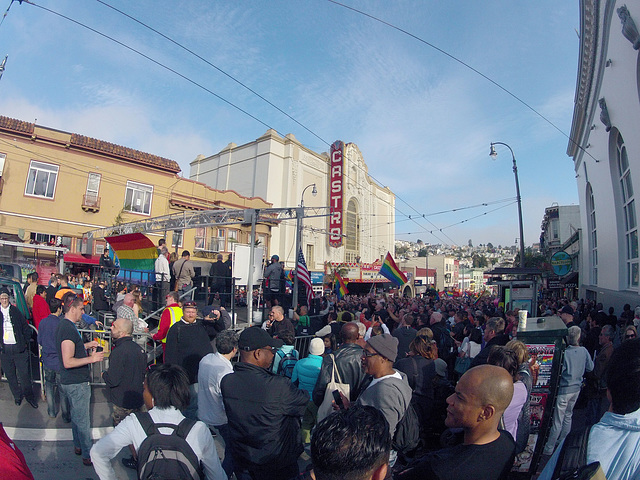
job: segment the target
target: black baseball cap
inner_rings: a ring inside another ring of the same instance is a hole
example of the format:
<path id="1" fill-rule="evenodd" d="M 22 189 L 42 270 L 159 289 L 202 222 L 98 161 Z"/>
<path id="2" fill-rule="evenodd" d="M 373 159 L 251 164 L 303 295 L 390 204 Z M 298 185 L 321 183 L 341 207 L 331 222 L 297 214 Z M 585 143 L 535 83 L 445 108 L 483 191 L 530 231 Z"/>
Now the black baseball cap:
<path id="1" fill-rule="evenodd" d="M 246 329 L 240 334 L 238 343 L 239 349 L 246 351 L 251 351 L 267 347 L 280 348 L 283 346 L 283 341 L 279 339 L 271 337 L 267 331 L 258 326 L 254 326 Z"/>

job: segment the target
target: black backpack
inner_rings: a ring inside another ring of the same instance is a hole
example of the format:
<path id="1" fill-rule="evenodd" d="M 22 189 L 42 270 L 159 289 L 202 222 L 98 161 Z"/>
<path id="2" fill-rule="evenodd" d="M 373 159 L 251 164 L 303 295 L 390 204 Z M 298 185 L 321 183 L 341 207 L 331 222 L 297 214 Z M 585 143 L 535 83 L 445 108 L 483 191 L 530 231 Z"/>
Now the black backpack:
<path id="1" fill-rule="evenodd" d="M 191 447 L 185 439 L 197 421 L 186 418 L 178 425 L 170 424 L 155 424 L 148 412 L 135 412 L 136 416 L 147 436 L 138 449 L 138 465 L 137 470 L 139 479 L 144 480 L 178 479 L 183 480 L 204 480 L 204 473 L 201 463 Z M 174 431 L 170 434 L 163 434 L 159 432 L 158 428 L 170 428 Z"/>
<path id="2" fill-rule="evenodd" d="M 410 402 L 402 418 L 397 424 L 392 443 L 392 448 L 402 455 L 406 455 L 412 452 L 418 447 L 420 439 L 420 423 L 416 412 L 412 403 Z"/>
<path id="3" fill-rule="evenodd" d="M 596 478 L 599 470 L 601 474 L 599 461 L 587 465 L 587 448 L 590 431 L 590 427 L 581 430 L 570 432 L 565 439 L 556 464 L 552 477 L 553 479 L 564 480 L 576 479 L 577 480 L 584 480 Z M 605 476 L 603 474 L 599 479 Z"/>

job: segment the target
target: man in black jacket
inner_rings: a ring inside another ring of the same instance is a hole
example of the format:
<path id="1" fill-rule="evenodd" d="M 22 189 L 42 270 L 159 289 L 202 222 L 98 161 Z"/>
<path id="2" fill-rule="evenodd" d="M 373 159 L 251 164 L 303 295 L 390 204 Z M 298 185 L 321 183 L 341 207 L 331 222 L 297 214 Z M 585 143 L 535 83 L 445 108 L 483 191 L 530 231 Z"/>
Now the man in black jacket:
<path id="1" fill-rule="evenodd" d="M 132 339 L 133 325 L 129 319 L 119 318 L 111 326 L 113 347 L 110 357 L 108 370 L 103 373 L 103 378 L 109 390 L 109 398 L 113 405 L 113 423 L 115 427 L 129 414 L 140 409 L 143 404 L 143 385 L 146 368 L 146 357 L 142 348 Z"/>
<path id="2" fill-rule="evenodd" d="M 300 428 L 300 420 L 305 411 L 309 399 L 307 393 L 293 386 L 288 378 L 272 373 L 270 369 L 275 353 L 283 344 L 282 340 L 272 338 L 267 332 L 259 327 L 250 327 L 241 332 L 238 345 L 242 361 L 235 365 L 233 374 L 226 375 L 222 380 L 220 386 L 231 435 L 233 456 L 238 480 L 276 480 L 292 478 L 298 473 L 297 460 L 303 450 Z"/>
<path id="3" fill-rule="evenodd" d="M 499 317 L 492 317 L 487 322 L 485 327 L 484 336 L 485 346 L 472 360 L 470 367 L 473 367 L 486 364 L 492 347 L 496 345 L 500 346 L 504 346 L 509 340 L 508 336 L 504 335 L 505 320 Z"/>
<path id="4" fill-rule="evenodd" d="M 119 318 L 113 322 L 111 327 L 113 346 L 110 357 L 108 370 L 103 373 L 103 378 L 109 390 L 109 398 L 113 406 L 113 426 L 117 426 L 126 416 L 133 412 L 139 411 L 143 404 L 143 387 L 147 361 L 143 349 L 132 339 L 133 324 L 129 319 Z M 133 455 L 129 458 L 123 458 L 122 463 L 129 468 L 137 468 L 137 461 Z M 132 454 L 136 452 L 132 449 Z"/>
<path id="5" fill-rule="evenodd" d="M 211 296 L 208 303 L 210 305 L 214 302 L 216 292 L 219 296 L 220 304 L 221 308 L 231 303 L 227 294 L 226 286 L 227 282 L 227 277 L 230 277 L 231 273 L 226 263 L 223 262 L 223 256 L 218 253 L 216 262 L 211 264 L 210 271 L 210 290 Z"/>
<path id="6" fill-rule="evenodd" d="M 183 318 L 170 327 L 167 337 L 164 363 L 179 365 L 187 371 L 190 383 L 190 403 L 187 409 L 182 412 L 184 416 L 197 420 L 197 410 L 198 372 L 200 360 L 206 355 L 214 352 L 206 329 L 201 320 L 197 320 L 197 304 L 193 301 L 186 301 L 183 305 Z"/>
<path id="7" fill-rule="evenodd" d="M 105 293 L 106 282 L 104 280 L 100 280 L 98 284 L 94 286 L 92 290 L 93 304 L 93 310 L 97 312 L 100 311 L 109 311 L 110 307 L 107 299 Z"/>
<path id="8" fill-rule="evenodd" d="M 362 367 L 362 362 L 363 348 L 355 343 L 359 336 L 358 326 L 354 323 L 347 323 L 342 326 L 341 335 L 343 343 L 335 354 L 335 358 L 336 366 L 342 382 L 350 385 L 350 401 L 355 401 L 358 395 L 368 383 L 370 378 L 364 371 Z M 331 376 L 333 369 L 333 361 L 331 356 L 326 355 L 323 359 L 320 373 L 313 391 L 313 401 L 318 406 L 322 405 L 327 385 L 331 380 Z"/>
<path id="9" fill-rule="evenodd" d="M 0 361 L 16 403 L 19 407 L 24 397 L 33 408 L 38 408 L 29 372 L 29 341 L 31 337 L 31 330 L 21 312 L 9 302 L 9 291 L 4 287 L 0 292 L 0 310 L 3 321 L 3 334 L 0 338 Z"/>

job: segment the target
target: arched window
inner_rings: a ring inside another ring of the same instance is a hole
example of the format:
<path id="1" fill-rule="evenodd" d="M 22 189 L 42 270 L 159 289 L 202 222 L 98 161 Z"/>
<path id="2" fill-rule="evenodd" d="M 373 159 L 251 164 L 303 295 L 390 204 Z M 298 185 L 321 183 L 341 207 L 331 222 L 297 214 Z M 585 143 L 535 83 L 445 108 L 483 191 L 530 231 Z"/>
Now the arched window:
<path id="1" fill-rule="evenodd" d="M 597 235 L 595 204 L 592 187 L 591 188 L 590 182 L 587 186 L 586 198 L 587 206 L 588 240 L 589 264 L 589 283 L 592 285 L 597 285 L 598 277 L 598 268 Z"/>
<path id="2" fill-rule="evenodd" d="M 353 198 L 349 200 L 346 213 L 346 234 L 347 236 L 345 242 L 346 252 L 346 256 L 345 260 L 348 262 L 355 262 L 355 258 L 359 256 L 360 237 L 359 226 L 358 209 L 356 201 Z"/>
<path id="3" fill-rule="evenodd" d="M 627 152 L 622 135 L 618 131 L 617 135 L 615 152 L 622 212 L 624 223 L 626 263 L 626 288 L 638 288 L 640 277 L 640 269 L 638 261 L 638 233 L 634 194 Z"/>

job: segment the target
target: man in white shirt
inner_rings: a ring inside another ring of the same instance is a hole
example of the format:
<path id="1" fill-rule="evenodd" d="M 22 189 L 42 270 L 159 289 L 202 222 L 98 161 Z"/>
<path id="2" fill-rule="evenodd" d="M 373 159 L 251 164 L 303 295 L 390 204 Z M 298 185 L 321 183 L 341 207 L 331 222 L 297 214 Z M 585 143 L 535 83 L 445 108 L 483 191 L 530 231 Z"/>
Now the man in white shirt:
<path id="1" fill-rule="evenodd" d="M 160 253 L 155 262 L 156 297 L 157 304 L 156 308 L 160 308 L 160 303 L 165 299 L 169 292 L 170 286 L 170 270 L 168 258 L 170 253 L 165 245 L 160 248 Z"/>
<path id="2" fill-rule="evenodd" d="M 225 455 L 221 466 L 230 478 L 234 468 L 232 451 L 229 445 L 231 441 L 226 413 L 224 407 L 220 385 L 222 378 L 228 374 L 233 374 L 231 360 L 238 353 L 238 334 L 232 330 L 224 330 L 216 336 L 216 352 L 207 355 L 201 359 L 198 374 L 198 419 L 204 422 L 211 428 L 215 428 L 221 435 L 225 443 Z"/>
<path id="3" fill-rule="evenodd" d="M 185 417 L 179 412 L 189 404 L 189 380 L 185 370 L 178 366 L 162 364 L 149 371 L 145 381 L 144 396 L 145 404 L 154 423 L 178 425 Z M 96 472 L 101 480 L 117 480 L 111 461 L 125 446 L 132 444 L 137 452 L 147 436 L 135 413 L 127 417 L 110 433 L 97 442 L 91 450 L 91 457 Z M 199 460 L 207 480 L 226 480 L 227 478 L 221 466 L 212 436 L 204 423 L 196 422 L 186 437 L 187 442 Z M 171 434 L 173 429 L 161 427 L 159 431 L 163 434 Z M 139 461 L 143 462 L 147 459 L 139 458 Z"/>

